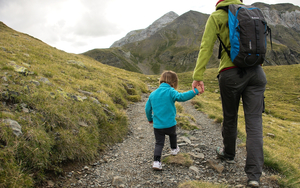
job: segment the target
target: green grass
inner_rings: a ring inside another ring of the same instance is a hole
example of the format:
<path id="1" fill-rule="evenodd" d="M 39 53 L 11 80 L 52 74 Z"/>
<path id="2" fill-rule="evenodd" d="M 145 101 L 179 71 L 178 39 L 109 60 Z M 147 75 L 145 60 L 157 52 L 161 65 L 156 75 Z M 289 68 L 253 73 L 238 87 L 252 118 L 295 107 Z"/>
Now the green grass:
<path id="1" fill-rule="evenodd" d="M 170 164 L 183 165 L 181 166 L 189 167 L 193 164 L 193 160 L 192 160 L 190 155 L 186 153 L 179 153 L 178 155 L 174 156 L 171 155 L 164 158 L 162 160 L 163 163 Z"/>
<path id="2" fill-rule="evenodd" d="M 185 113 L 184 114 L 184 109 L 182 105 L 178 102 L 175 103 L 175 104 L 177 112 L 177 118 L 176 116 L 177 126 L 181 128 L 182 129 L 187 130 L 191 130 L 200 129 L 196 126 L 195 121 L 196 121 L 194 117 L 192 115 Z"/>
<path id="3" fill-rule="evenodd" d="M 300 187 L 300 119 L 300 76 L 299 78 L 300 65 L 291 65 L 287 66 L 273 66 L 264 67 L 268 82 L 265 94 L 266 113 L 263 114 L 263 118 L 265 165 L 273 168 L 283 174 L 284 178 L 280 179 L 280 182 L 283 187 Z M 196 98 L 193 102 L 197 109 L 207 114 L 218 122 L 222 122 L 222 108 L 219 93 L 217 92 L 218 86 L 218 82 L 216 78 L 217 74 L 217 68 L 206 70 L 204 78 L 205 91 L 201 96 Z M 180 84 L 180 89 L 190 89 L 192 81 L 192 72 L 179 74 Z M 245 141 L 246 136 L 243 109 L 241 106 L 239 112 L 238 129 L 240 138 Z M 268 136 L 268 133 L 274 134 L 275 137 Z"/>
<path id="4" fill-rule="evenodd" d="M 188 181 L 183 183 L 182 183 L 177 187 L 182 188 L 224 188 L 228 187 L 228 186 L 221 184 L 213 184 L 208 182 L 198 181 Z"/>

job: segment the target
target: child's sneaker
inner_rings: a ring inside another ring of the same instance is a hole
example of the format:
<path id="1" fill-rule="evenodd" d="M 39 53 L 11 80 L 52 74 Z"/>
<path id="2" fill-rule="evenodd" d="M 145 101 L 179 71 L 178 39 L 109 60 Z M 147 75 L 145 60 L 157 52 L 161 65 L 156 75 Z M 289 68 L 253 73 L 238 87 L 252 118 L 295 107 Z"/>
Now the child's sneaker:
<path id="1" fill-rule="evenodd" d="M 218 158 L 225 160 L 225 161 L 230 164 L 234 164 L 237 162 L 233 161 L 235 160 L 227 157 L 225 157 L 224 153 L 224 149 L 220 147 L 217 147 L 216 151 Z"/>
<path id="2" fill-rule="evenodd" d="M 171 155 L 177 155 L 179 153 L 180 149 L 177 145 L 177 148 L 175 149 L 171 149 Z"/>
<path id="3" fill-rule="evenodd" d="M 152 166 L 153 170 L 160 170 L 158 171 L 162 170 L 162 166 L 161 162 L 157 161 L 154 161 L 153 164 L 153 168 Z"/>
<path id="4" fill-rule="evenodd" d="M 252 188 L 255 187 L 259 187 L 259 185 L 258 181 L 253 181 L 249 180 L 247 184 L 247 186 L 252 187 Z"/>

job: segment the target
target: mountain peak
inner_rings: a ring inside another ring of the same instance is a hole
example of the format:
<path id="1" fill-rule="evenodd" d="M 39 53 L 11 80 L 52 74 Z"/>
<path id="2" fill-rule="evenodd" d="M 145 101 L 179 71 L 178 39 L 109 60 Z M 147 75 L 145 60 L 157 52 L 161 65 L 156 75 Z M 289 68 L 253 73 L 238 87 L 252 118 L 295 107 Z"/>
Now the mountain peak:
<path id="1" fill-rule="evenodd" d="M 167 20 L 172 21 L 178 17 L 180 16 L 176 13 L 172 11 L 171 11 L 165 14 L 157 20 L 155 21 L 166 21 Z"/>
<path id="2" fill-rule="evenodd" d="M 125 44 L 139 41 L 144 40 L 144 39 L 149 37 L 154 34 L 159 30 L 161 29 L 170 23 L 174 20 L 179 17 L 179 15 L 172 11 L 170 11 L 155 21 L 149 26 L 145 29 L 132 31 L 127 34 L 126 36 L 119 40 L 113 43 L 110 47 L 110 48 L 115 47 L 119 47 L 125 45 Z"/>

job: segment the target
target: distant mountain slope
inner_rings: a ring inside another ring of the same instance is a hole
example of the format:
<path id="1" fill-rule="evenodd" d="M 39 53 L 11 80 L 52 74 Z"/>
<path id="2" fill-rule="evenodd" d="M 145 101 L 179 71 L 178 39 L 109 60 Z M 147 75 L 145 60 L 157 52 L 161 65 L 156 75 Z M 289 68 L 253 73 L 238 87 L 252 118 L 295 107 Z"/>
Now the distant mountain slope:
<path id="1" fill-rule="evenodd" d="M 281 44 L 285 46 L 290 49 L 291 53 L 298 58 L 297 53 L 300 53 L 300 33 L 299 35 L 300 29 L 300 7 L 294 5 L 289 3 L 270 5 L 262 3 L 255 3 L 254 5 L 260 8 L 263 12 L 265 17 L 268 24 L 272 30 L 272 36 L 275 43 Z M 287 62 L 282 64 L 295 64 L 290 61 L 295 61 L 294 57 L 290 60 L 287 56 Z M 298 59 L 297 64 L 299 64 Z M 288 56 L 290 54 L 285 55 Z"/>
<path id="2" fill-rule="evenodd" d="M 173 70 L 177 72 L 184 72 L 193 70 L 196 62 L 205 25 L 209 15 L 194 11 L 189 11 L 170 22 L 163 27 L 158 27 L 156 31 L 142 40 L 133 42 L 128 39 L 127 42 L 123 41 L 122 46 L 116 48 L 102 49 L 97 49 L 83 53 L 83 54 L 91 57 L 100 62 L 135 72 L 141 72 L 145 74 L 158 74 L 167 69 Z M 273 52 L 268 44 L 267 61 L 264 65 L 279 65 L 300 64 L 300 36 L 299 32 L 300 28 L 300 7 L 288 3 L 284 4 L 269 5 L 262 3 L 255 3 L 254 5 L 260 8 L 263 12 L 272 30 L 273 48 Z M 217 40 L 216 42 L 213 55 L 207 67 L 218 67 L 219 61 L 217 58 L 219 45 Z M 139 35 L 143 30 L 128 33 L 129 36 Z M 114 58 L 110 57 L 115 54 Z M 126 53 L 127 56 L 121 55 Z"/>

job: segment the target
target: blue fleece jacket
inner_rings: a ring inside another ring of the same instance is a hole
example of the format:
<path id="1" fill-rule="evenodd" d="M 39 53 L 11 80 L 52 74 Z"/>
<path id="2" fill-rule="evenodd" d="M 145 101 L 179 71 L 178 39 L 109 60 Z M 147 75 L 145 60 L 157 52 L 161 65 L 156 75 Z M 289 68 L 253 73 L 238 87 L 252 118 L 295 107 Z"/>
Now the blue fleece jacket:
<path id="1" fill-rule="evenodd" d="M 196 93 L 192 92 L 194 91 L 192 90 L 182 93 L 180 93 L 168 84 L 167 83 L 164 83 L 160 84 L 159 88 L 154 91 L 151 93 L 147 102 L 145 108 L 146 115 L 149 122 L 153 122 L 153 127 L 157 129 L 160 129 L 169 128 L 177 124 L 176 119 L 175 121 L 176 113 L 175 101 L 182 102 L 186 101 L 191 99 L 199 93 L 197 89 L 195 88 Z"/>

